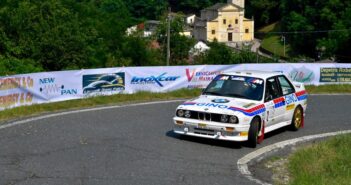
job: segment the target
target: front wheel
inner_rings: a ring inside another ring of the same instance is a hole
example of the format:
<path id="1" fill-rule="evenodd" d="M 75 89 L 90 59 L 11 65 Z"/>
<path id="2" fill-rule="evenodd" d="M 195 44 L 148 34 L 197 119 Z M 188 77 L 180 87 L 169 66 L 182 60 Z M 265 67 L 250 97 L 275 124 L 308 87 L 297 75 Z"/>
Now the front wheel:
<path id="1" fill-rule="evenodd" d="M 303 116 L 303 111 L 301 107 L 300 106 L 296 108 L 293 115 L 292 121 L 290 127 L 293 131 L 297 131 L 298 129 L 302 127 L 304 119 Z"/>
<path id="2" fill-rule="evenodd" d="M 260 123 L 258 118 L 256 118 L 258 117 L 254 118 L 251 122 L 248 135 L 248 144 L 250 147 L 255 148 L 257 146 L 259 130 L 259 123 Z"/>

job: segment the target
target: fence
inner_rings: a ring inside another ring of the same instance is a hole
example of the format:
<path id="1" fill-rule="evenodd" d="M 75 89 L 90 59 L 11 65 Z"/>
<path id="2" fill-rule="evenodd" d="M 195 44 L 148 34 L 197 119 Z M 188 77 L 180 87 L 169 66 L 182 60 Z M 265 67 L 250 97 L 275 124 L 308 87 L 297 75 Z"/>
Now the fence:
<path id="1" fill-rule="evenodd" d="M 228 65 L 214 65 L 155 67 L 134 67 L 112 68 L 83 70 L 52 72 L 37 73 L 0 77 L 0 110 L 19 106 L 77 99 L 99 95 L 108 95 L 122 93 L 134 93 L 138 91 L 164 92 L 171 91 L 183 88 L 203 88 L 218 74 L 231 71 L 246 70 L 280 71 L 288 76 L 295 81 L 316 85 L 335 83 L 351 83 L 351 64 L 326 64 L 322 63 L 318 64 L 310 64 L 302 63 L 290 64 L 250 64 Z"/>

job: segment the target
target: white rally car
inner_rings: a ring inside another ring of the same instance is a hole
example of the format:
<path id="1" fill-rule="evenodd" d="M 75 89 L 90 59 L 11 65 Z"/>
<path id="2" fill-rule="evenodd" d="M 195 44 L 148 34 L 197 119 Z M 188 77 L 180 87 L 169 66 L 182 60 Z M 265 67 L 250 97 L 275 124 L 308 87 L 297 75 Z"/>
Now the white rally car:
<path id="1" fill-rule="evenodd" d="M 254 147 L 263 140 L 264 134 L 285 126 L 290 126 L 292 130 L 297 130 L 304 125 L 304 117 L 307 104 L 307 93 L 302 83 L 294 83 L 281 73 L 275 72 L 249 71 L 239 71 L 241 72 L 226 73 L 219 75 L 209 84 L 200 97 L 188 101 L 179 106 L 176 111 L 176 116 L 173 118 L 174 122 L 174 132 L 180 134 L 192 136 L 233 141 L 248 141 L 249 145 Z"/>

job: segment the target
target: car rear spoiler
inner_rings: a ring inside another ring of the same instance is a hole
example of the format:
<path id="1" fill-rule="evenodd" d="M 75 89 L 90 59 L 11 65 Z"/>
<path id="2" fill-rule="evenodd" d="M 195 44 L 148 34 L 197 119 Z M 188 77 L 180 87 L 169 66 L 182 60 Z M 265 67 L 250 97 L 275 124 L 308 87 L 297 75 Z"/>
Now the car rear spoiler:
<path id="1" fill-rule="evenodd" d="M 305 85 L 303 83 L 297 82 L 294 81 L 293 84 L 298 92 L 300 90 L 305 90 Z"/>

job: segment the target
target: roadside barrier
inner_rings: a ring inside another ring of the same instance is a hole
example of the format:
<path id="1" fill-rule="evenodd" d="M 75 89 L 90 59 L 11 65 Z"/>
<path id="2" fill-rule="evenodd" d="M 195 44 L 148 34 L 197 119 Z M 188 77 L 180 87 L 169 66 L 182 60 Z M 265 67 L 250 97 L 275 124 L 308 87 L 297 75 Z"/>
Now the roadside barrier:
<path id="1" fill-rule="evenodd" d="M 185 66 L 177 66 L 137 67 L 125 67 L 98 69 L 80 70 L 34 73 L 0 77 L 0 110 L 19 106 L 44 103 L 55 102 L 101 95 L 109 95 L 123 93 L 134 93 L 139 91 L 162 92 L 166 92 L 184 88 L 192 89 L 195 88 L 204 88 L 217 75 L 225 72 L 229 72 L 241 70 L 251 70 L 278 71 L 284 73 L 293 80 L 307 84 L 318 85 L 336 83 L 338 84 L 351 83 L 351 64 L 325 63 L 279 63 L 275 64 L 248 64 L 226 65 L 207 65 Z"/>

